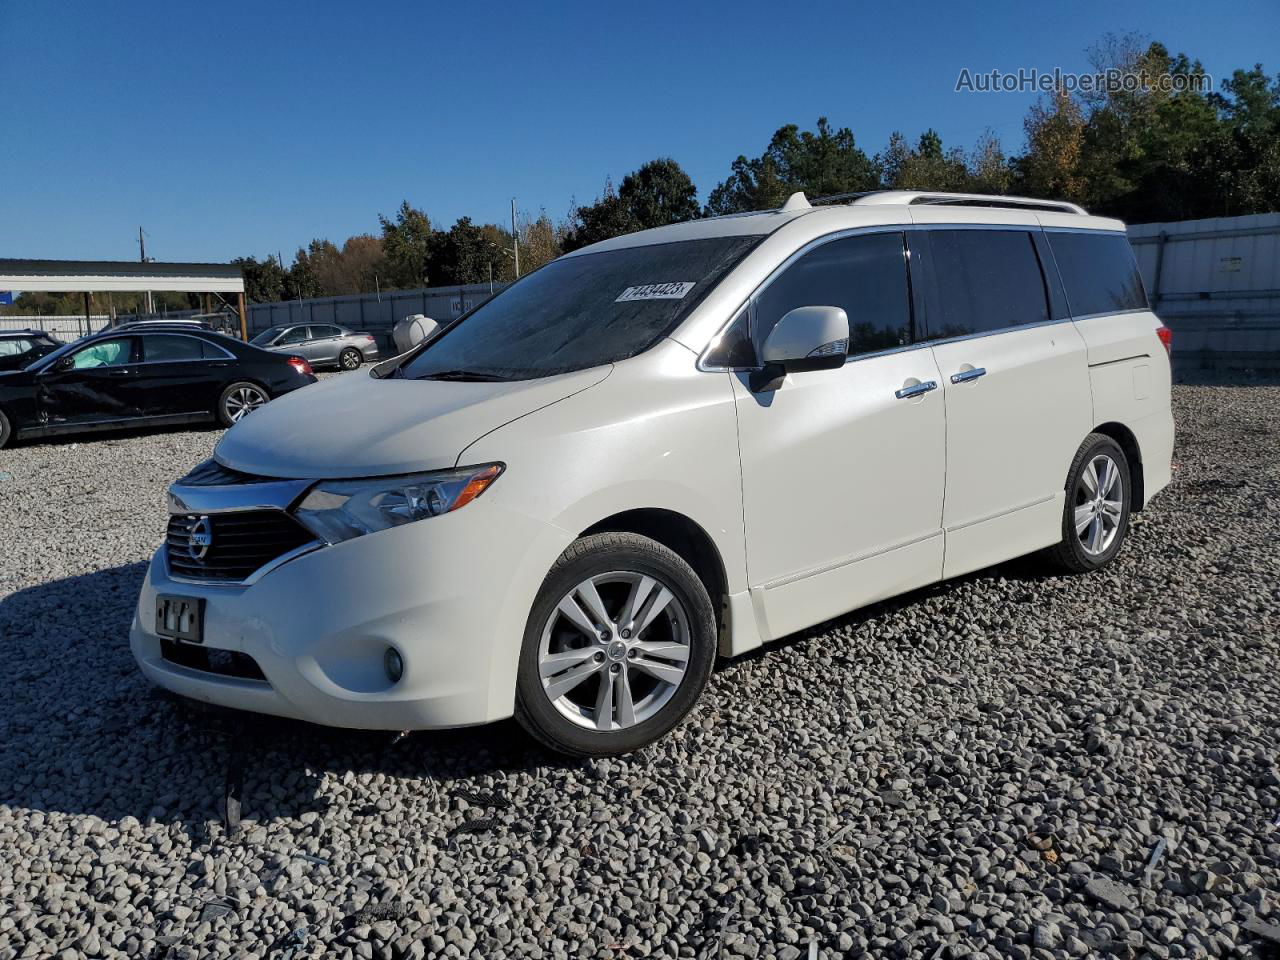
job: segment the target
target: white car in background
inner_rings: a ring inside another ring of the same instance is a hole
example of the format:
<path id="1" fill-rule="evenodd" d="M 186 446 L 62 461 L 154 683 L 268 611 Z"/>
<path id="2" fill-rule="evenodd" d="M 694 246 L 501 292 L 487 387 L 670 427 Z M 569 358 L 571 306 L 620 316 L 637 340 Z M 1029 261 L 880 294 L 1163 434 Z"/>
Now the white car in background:
<path id="1" fill-rule="evenodd" d="M 1011 198 L 882 191 L 811 205 L 799 194 L 779 210 L 691 222 L 623 236 L 566 255 L 513 285 L 413 353 L 279 399 L 225 433 L 212 459 L 172 486 L 168 538 L 151 563 L 132 628 L 132 648 L 147 677 L 168 690 L 203 701 L 345 727 L 403 730 L 485 723 L 514 715 L 539 740 L 571 755 L 631 752 L 670 731 L 700 698 L 718 653 L 731 657 L 869 603 L 1041 549 L 1063 570 L 1086 573 L 1108 564 L 1122 547 L 1131 515 L 1169 482 L 1173 437 L 1167 331 L 1151 311 L 1122 225 L 1067 204 Z"/>

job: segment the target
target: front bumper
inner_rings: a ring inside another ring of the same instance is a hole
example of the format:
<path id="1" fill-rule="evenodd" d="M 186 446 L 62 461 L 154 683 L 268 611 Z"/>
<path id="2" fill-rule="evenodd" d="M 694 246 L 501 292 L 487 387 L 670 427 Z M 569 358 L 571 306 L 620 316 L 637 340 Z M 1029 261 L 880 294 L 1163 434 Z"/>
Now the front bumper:
<path id="1" fill-rule="evenodd" d="M 528 612 L 546 571 L 573 538 L 566 532 L 503 507 L 494 497 L 484 497 L 457 512 L 318 549 L 288 561 L 250 585 L 184 582 L 169 575 L 163 548 L 152 558 L 131 630 L 131 649 L 143 672 L 155 684 L 180 695 L 212 704 L 346 728 L 398 730 L 463 726 L 501 719 L 513 713 L 516 666 Z M 180 665 L 165 657 L 155 626 L 155 597 L 161 593 L 204 598 L 204 647 L 252 656 L 266 680 L 241 679 Z M 388 646 L 394 646 L 404 660 L 404 676 L 394 685 L 386 677 L 382 660 Z"/>

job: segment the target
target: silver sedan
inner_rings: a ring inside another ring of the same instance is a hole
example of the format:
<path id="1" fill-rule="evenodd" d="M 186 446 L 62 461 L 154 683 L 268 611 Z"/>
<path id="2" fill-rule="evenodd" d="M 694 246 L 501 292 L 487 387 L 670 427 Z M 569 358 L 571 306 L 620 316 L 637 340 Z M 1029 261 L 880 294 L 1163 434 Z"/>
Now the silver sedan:
<path id="1" fill-rule="evenodd" d="M 335 366 L 343 370 L 355 370 L 363 363 L 379 359 L 378 343 L 372 334 L 352 331 L 334 324 L 309 323 L 273 326 L 255 336 L 251 342 L 268 350 L 302 356 L 315 367 Z"/>

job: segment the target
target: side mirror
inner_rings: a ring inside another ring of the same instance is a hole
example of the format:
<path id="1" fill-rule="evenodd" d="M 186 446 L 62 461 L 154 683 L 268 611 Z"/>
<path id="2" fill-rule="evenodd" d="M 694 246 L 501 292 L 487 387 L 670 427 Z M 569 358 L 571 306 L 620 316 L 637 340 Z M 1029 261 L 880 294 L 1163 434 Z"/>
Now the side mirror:
<path id="1" fill-rule="evenodd" d="M 74 368 L 74 358 L 70 356 L 63 356 L 56 361 L 55 368 L 58 371 L 66 371 Z"/>
<path id="2" fill-rule="evenodd" d="M 792 309 L 780 319 L 768 336 L 762 350 L 763 371 L 754 379 L 753 389 L 765 389 L 765 385 L 774 383 L 787 373 L 840 368 L 844 365 L 848 351 L 849 327 L 847 315 L 842 308 L 830 306 L 807 306 Z"/>

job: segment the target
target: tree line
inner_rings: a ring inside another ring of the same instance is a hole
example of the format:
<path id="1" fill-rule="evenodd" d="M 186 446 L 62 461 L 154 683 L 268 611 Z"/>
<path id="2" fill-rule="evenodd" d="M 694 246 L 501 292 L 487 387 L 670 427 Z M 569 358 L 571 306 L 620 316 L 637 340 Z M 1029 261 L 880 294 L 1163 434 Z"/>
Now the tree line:
<path id="1" fill-rule="evenodd" d="M 520 217 L 515 229 L 461 218 L 446 230 L 435 227 L 425 212 L 405 201 L 393 217 L 379 216 L 379 232 L 349 237 L 340 247 L 324 238 L 298 249 L 287 268 L 279 256 L 240 258 L 250 300 L 267 301 L 471 283 L 504 283 L 514 278 L 513 239 L 518 241 L 522 275 L 567 251 L 632 231 L 710 216 L 776 208 L 793 192 L 804 191 L 810 198 L 881 189 L 915 189 L 980 193 L 1011 193 L 1077 202 L 1091 211 L 1136 223 L 1280 211 L 1280 75 L 1268 75 L 1260 64 L 1236 71 L 1211 91 L 1200 62 L 1132 34 L 1106 37 L 1088 52 L 1094 70 L 1138 77 L 1142 83 L 1083 94 L 1059 88 L 1036 102 L 1025 115 L 1023 152 L 1011 155 L 989 130 L 969 149 L 948 145 L 930 128 L 912 142 L 896 131 L 882 150 L 868 155 L 848 127 L 834 127 L 822 116 L 811 131 L 790 123 L 779 128 L 758 156 L 738 156 L 701 206 L 696 185 L 675 159 L 661 156 L 640 166 L 589 204 L 572 203 L 567 217 L 555 223 L 545 212 Z M 1150 81 L 1165 75 L 1188 81 L 1163 85 Z"/>

